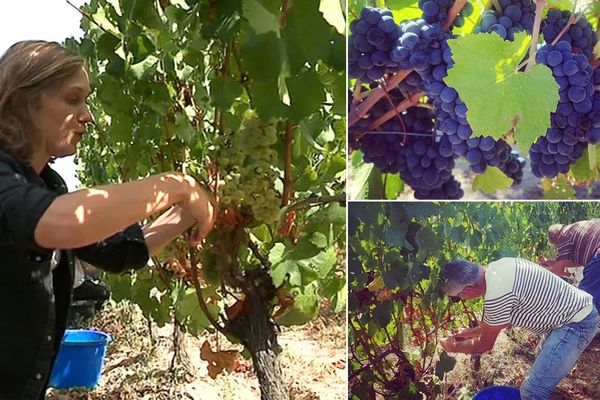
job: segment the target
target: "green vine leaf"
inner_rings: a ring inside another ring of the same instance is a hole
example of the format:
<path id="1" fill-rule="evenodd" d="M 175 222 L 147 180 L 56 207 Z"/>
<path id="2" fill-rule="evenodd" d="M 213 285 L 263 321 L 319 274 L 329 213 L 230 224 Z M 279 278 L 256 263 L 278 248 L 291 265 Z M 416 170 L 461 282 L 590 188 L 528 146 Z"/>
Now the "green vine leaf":
<path id="1" fill-rule="evenodd" d="M 553 180 L 547 179 L 543 179 L 541 184 L 544 191 L 544 199 L 573 199 L 576 195 L 575 191 L 569 183 L 568 184 L 567 179 L 564 175 L 560 175 Z"/>
<path id="2" fill-rule="evenodd" d="M 449 356 L 444 350 L 440 354 L 440 358 L 436 365 L 435 373 L 440 380 L 442 380 L 445 374 L 453 370 L 456 363 L 456 358 Z"/>
<path id="3" fill-rule="evenodd" d="M 494 33 L 486 34 L 470 35 L 448 41 L 455 64 L 449 71 L 445 80 L 448 85 L 455 88 L 468 108 L 467 118 L 474 132 L 473 136 L 490 135 L 497 139 L 514 131 L 520 148 L 526 151 L 537 138 L 545 133 L 550 126 L 550 113 L 555 111 L 559 100 L 558 87 L 549 68 L 543 65 L 536 65 L 526 73 L 518 72 L 517 67 L 525 56 L 530 40 L 524 31 L 515 35 L 514 42 L 505 41 Z"/>
<path id="4" fill-rule="evenodd" d="M 511 186 L 513 182 L 513 180 L 504 174 L 501 170 L 496 167 L 488 166 L 486 170 L 483 174 L 477 175 L 474 180 L 472 186 L 474 191 L 481 189 L 484 192 L 492 194 L 499 190 L 507 188 Z"/>
<path id="5" fill-rule="evenodd" d="M 279 24 L 278 15 L 273 14 L 258 0 L 242 0 L 242 8 L 243 14 L 256 34 L 261 34 L 270 32 L 274 32 L 279 36 Z"/>
<path id="6" fill-rule="evenodd" d="M 577 160 L 571 167 L 569 173 L 575 179 L 578 184 L 583 183 L 587 183 L 597 181 L 600 175 L 600 169 L 597 164 L 597 159 L 600 158 L 600 148 L 598 148 L 594 145 L 588 145 L 588 150 L 583 153 L 582 157 Z"/>

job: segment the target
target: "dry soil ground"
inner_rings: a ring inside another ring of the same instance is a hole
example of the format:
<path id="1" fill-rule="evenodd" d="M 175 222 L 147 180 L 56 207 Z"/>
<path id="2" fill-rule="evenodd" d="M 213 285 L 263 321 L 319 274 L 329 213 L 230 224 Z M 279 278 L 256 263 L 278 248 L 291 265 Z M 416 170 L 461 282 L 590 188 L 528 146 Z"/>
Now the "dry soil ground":
<path id="1" fill-rule="evenodd" d="M 50 389 L 46 400 L 153 400 L 198 399 L 217 400 L 260 399 L 260 389 L 250 361 L 242 359 L 237 372 L 221 374 L 214 380 L 208 376 L 207 363 L 200 359 L 200 346 L 208 338 L 214 349 L 217 343 L 216 335 L 209 335 L 199 338 L 184 334 L 182 341 L 187 356 L 171 370 L 170 365 L 173 358 L 173 325 L 168 325 L 162 328 L 153 327 L 154 343 L 151 337 L 149 327 L 139 310 L 126 304 L 107 305 L 91 323 L 91 327 L 108 332 L 113 339 L 109 346 L 103 376 L 100 384 L 93 392 L 77 391 L 67 392 Z M 346 364 L 345 319 L 343 315 L 319 317 L 309 324 L 301 327 L 283 328 L 278 340 L 283 350 L 280 356 L 287 386 L 292 400 L 340 400 L 346 398 L 347 369 Z M 236 348 L 221 337 L 219 342 L 221 350 Z"/>

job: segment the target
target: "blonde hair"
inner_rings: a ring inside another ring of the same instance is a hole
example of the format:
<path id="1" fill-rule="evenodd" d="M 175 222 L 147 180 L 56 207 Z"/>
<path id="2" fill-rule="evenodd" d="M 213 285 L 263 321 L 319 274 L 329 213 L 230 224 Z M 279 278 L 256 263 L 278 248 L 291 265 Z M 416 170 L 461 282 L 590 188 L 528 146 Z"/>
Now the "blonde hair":
<path id="1" fill-rule="evenodd" d="M 55 42 L 37 41 L 23 41 L 13 44 L 0 58 L 0 149 L 10 154 L 25 164 L 30 164 L 33 158 L 43 149 L 44 143 L 41 131 L 36 125 L 36 114 L 41 96 L 45 91 L 58 87 L 69 79 L 79 69 L 86 66 L 83 58 L 72 51 Z"/>

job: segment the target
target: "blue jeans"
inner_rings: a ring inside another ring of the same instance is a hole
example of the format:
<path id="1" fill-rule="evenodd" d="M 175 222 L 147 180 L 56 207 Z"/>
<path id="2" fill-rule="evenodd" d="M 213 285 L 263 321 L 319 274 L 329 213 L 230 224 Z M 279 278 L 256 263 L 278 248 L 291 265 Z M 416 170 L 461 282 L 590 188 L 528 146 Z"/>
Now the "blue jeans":
<path id="1" fill-rule="evenodd" d="M 591 259 L 585 267 L 583 271 L 583 278 L 579 284 L 578 288 L 585 291 L 593 296 L 596 307 L 599 311 L 600 301 L 600 255 L 596 255 Z"/>
<path id="2" fill-rule="evenodd" d="M 594 307 L 588 316 L 579 322 L 573 323 L 554 329 L 544 343 L 542 348 L 528 375 L 520 387 L 521 400 L 547 400 L 555 387 L 571 369 L 583 351 L 593 339 L 598 329 L 598 311 Z"/>

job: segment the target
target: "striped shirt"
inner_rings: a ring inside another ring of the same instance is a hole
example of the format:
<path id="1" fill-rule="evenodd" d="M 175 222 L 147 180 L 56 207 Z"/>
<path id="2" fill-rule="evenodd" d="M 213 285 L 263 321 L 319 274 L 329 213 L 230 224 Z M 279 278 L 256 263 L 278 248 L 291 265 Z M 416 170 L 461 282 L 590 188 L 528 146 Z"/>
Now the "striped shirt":
<path id="1" fill-rule="evenodd" d="M 593 307 L 591 295 L 571 285 L 544 268 L 527 260 L 516 258 L 503 258 L 489 264 L 485 272 L 486 290 L 484 297 L 484 314 L 483 321 L 490 325 L 502 325 L 508 323 L 514 326 L 525 328 L 537 333 L 544 333 L 572 322 L 579 322 L 590 313 Z"/>
<path id="2" fill-rule="evenodd" d="M 582 221 L 563 226 L 557 237 L 556 244 L 558 254 L 557 259 L 567 259 L 578 265 L 584 266 L 588 264 L 595 255 L 600 254 L 600 219 Z"/>

